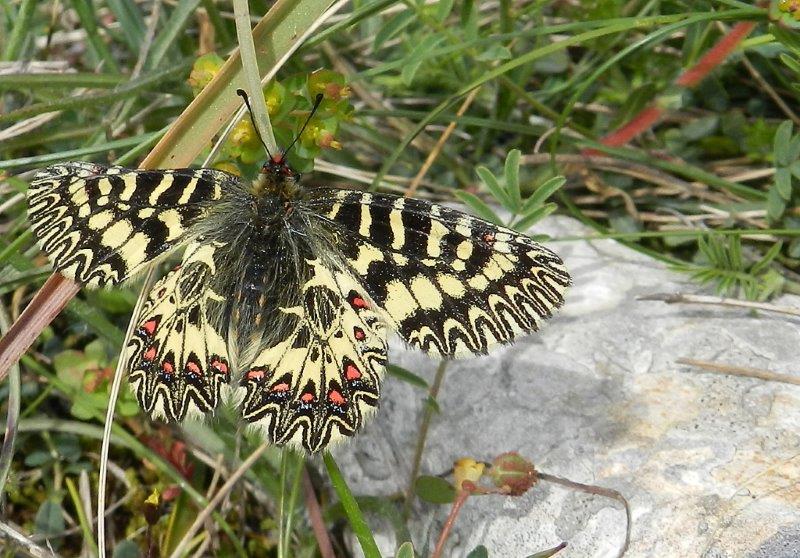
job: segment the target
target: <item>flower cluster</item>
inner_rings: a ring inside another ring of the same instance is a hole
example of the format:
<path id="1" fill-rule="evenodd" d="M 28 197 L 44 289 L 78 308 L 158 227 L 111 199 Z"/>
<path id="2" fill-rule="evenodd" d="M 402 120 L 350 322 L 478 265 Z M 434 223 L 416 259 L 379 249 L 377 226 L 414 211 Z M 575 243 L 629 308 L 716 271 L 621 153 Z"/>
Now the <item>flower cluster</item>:
<path id="1" fill-rule="evenodd" d="M 353 108 L 349 101 L 350 89 L 343 75 L 330 70 L 322 69 L 306 75 L 291 76 L 281 81 L 273 80 L 263 88 L 264 99 L 278 146 L 287 147 L 306 126 L 288 157 L 292 167 L 301 172 L 312 170 L 314 158 L 324 149 L 341 149 L 342 145 L 336 136 L 342 123 L 352 118 Z M 221 160 L 215 167 L 234 172 L 254 170 L 266 156 L 250 119 L 247 115 L 234 127 L 225 144 Z M 197 59 L 189 78 L 189 83 L 196 95 L 219 71 L 224 61 L 215 54 L 208 54 Z M 314 115 L 310 117 L 314 99 L 319 94 L 323 94 L 323 100 Z"/>

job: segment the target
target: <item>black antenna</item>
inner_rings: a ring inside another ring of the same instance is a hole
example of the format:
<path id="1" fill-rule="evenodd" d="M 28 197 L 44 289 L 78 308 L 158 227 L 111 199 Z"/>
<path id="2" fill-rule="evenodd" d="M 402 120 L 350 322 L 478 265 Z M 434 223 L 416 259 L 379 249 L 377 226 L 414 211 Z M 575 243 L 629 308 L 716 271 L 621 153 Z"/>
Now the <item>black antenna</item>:
<path id="1" fill-rule="evenodd" d="M 237 94 L 242 97 L 248 109 L 251 121 L 256 134 L 266 151 L 269 158 L 272 159 L 271 154 L 266 144 L 261 136 L 257 125 L 255 121 L 251 105 L 250 106 L 248 95 L 242 88 L 237 89 Z"/>
<path id="2" fill-rule="evenodd" d="M 284 159 L 289 151 L 298 140 L 299 139 L 322 102 L 324 97 L 322 93 L 316 95 L 314 104 L 308 117 L 302 127 L 300 131 L 294 139 L 287 148 L 283 150 L 282 155 L 282 159 Z"/>

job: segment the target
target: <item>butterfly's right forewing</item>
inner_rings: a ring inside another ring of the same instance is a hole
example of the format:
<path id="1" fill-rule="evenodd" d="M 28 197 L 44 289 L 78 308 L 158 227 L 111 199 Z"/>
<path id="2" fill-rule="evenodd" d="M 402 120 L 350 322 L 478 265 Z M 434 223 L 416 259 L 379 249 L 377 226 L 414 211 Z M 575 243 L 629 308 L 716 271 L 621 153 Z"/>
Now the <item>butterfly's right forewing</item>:
<path id="1" fill-rule="evenodd" d="M 86 163 L 64 163 L 51 166 L 37 173 L 28 190 L 29 221 L 39 244 L 57 272 L 89 288 L 116 284 L 137 273 L 148 263 L 189 240 L 193 234 L 193 226 L 205 216 L 213 202 L 220 199 L 229 181 L 238 179 L 224 172 L 208 169 L 184 169 L 164 171 L 137 170 Z"/>

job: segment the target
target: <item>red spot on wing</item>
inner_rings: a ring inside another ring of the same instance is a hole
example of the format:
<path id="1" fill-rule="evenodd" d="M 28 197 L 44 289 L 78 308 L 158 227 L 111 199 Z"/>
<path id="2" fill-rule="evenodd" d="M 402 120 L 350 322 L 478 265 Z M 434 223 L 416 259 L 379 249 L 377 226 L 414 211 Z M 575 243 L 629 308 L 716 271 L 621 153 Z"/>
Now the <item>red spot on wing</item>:
<path id="1" fill-rule="evenodd" d="M 168 374 L 172 374 L 174 371 L 174 364 L 168 361 L 163 361 L 161 367 L 164 372 Z"/>
<path id="2" fill-rule="evenodd" d="M 358 369 L 354 364 L 350 363 L 345 366 L 345 375 L 346 379 L 351 381 L 359 379 L 363 376 Z"/>
<path id="3" fill-rule="evenodd" d="M 157 328 L 159 322 L 158 318 L 152 318 L 144 323 L 141 327 L 141 330 L 148 336 L 152 336 Z"/>
<path id="4" fill-rule="evenodd" d="M 488 244 L 492 245 L 495 241 L 495 237 L 494 233 L 488 232 L 483 235 L 483 241 Z"/>
<path id="5" fill-rule="evenodd" d="M 315 397 L 313 393 L 306 392 L 301 395 L 300 400 L 305 403 L 310 403 L 314 401 Z"/>
<path id="6" fill-rule="evenodd" d="M 368 308 L 368 304 L 364 298 L 354 291 L 351 291 L 348 297 L 349 302 L 353 308 L 358 309 L 363 309 Z"/>
<path id="7" fill-rule="evenodd" d="M 332 403 L 339 406 L 343 405 L 346 401 L 340 392 L 336 390 L 331 390 L 328 394 L 328 400 Z"/>
<path id="8" fill-rule="evenodd" d="M 360 340 L 364 340 L 366 336 L 364 330 L 361 328 L 356 326 L 354 329 L 353 334 L 356 339 L 360 341 Z"/>
<path id="9" fill-rule="evenodd" d="M 229 371 L 228 365 L 225 361 L 218 358 L 212 358 L 210 362 L 210 366 L 215 370 L 225 375 L 227 375 Z"/>
<path id="10" fill-rule="evenodd" d="M 265 373 L 263 369 L 251 369 L 246 373 L 245 378 L 248 380 L 255 380 L 257 381 L 263 379 Z"/>
<path id="11" fill-rule="evenodd" d="M 271 389 L 271 391 L 276 392 L 285 392 L 289 390 L 289 386 L 286 382 L 281 382 L 281 383 L 274 385 Z"/>
<path id="12" fill-rule="evenodd" d="M 143 360 L 150 361 L 154 360 L 157 351 L 155 346 L 150 346 L 145 352 L 143 356 Z"/>
<path id="13" fill-rule="evenodd" d="M 186 370 L 190 372 L 191 373 L 199 375 L 201 372 L 200 368 L 197 363 L 190 361 L 186 363 Z"/>

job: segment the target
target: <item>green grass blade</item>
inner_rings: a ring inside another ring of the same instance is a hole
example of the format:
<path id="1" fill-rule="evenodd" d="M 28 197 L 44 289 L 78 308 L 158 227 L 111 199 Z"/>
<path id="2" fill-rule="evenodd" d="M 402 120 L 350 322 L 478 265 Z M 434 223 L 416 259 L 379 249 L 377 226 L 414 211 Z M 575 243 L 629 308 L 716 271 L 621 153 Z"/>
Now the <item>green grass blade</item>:
<path id="1" fill-rule="evenodd" d="M 200 0 L 181 0 L 172 12 L 163 29 L 160 30 L 151 48 L 147 63 L 147 67 L 152 68 L 158 67 L 171 47 L 186 25 L 189 19 L 193 17 Z"/>
<path id="2" fill-rule="evenodd" d="M 70 0 L 73 7 L 81 22 L 81 26 L 85 31 L 87 35 L 89 49 L 98 61 L 102 61 L 104 70 L 114 73 L 119 73 L 119 67 L 110 50 L 99 33 L 97 23 L 97 16 L 93 6 L 89 0 Z"/>
<path id="3" fill-rule="evenodd" d="M 37 4 L 36 0 L 23 0 L 16 15 L 13 28 L 8 38 L 8 42 L 3 52 L 3 60 L 8 61 L 13 61 L 18 58 L 22 50 L 23 45 L 29 31 L 35 8 Z"/>
<path id="4" fill-rule="evenodd" d="M 351 527 L 358 540 L 366 558 L 382 558 L 378 548 L 355 499 L 345 481 L 335 461 L 330 452 L 326 451 L 323 456 L 324 463 L 333 487 L 337 494 L 344 509 Z"/>

